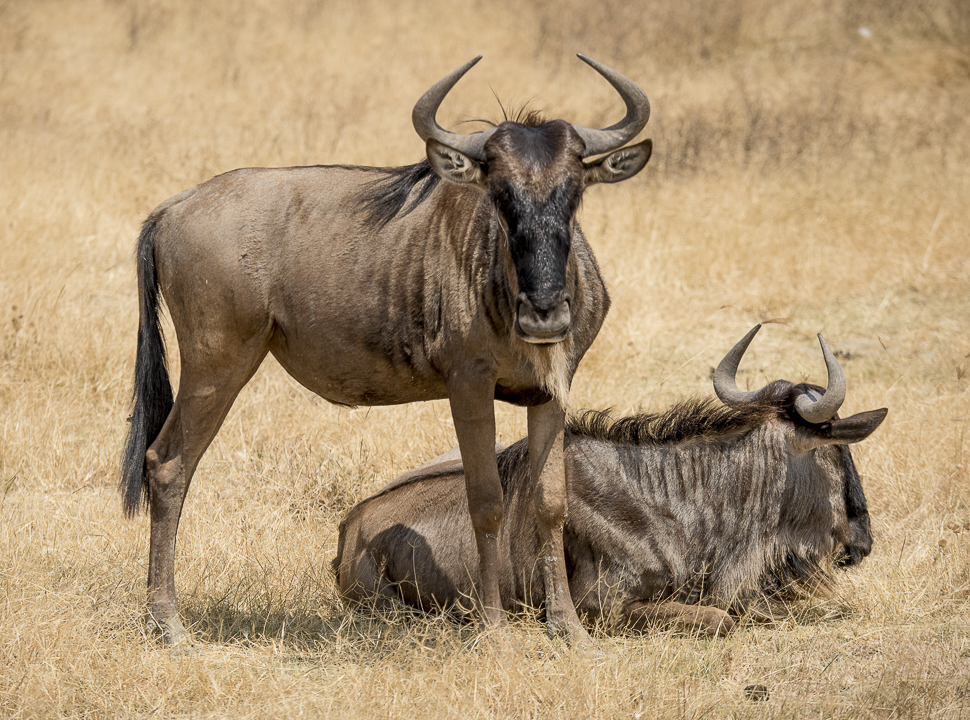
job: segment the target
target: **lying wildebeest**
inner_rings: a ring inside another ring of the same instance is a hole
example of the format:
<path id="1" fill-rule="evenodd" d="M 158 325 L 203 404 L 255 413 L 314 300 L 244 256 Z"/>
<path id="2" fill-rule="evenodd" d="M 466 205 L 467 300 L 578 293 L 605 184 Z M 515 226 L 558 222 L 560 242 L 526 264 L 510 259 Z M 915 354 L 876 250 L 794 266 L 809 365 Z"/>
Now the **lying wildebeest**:
<path id="1" fill-rule="evenodd" d="M 734 380 L 738 364 L 759 324 L 722 361 L 715 375 L 715 389 L 725 406 L 708 399 L 683 402 L 662 413 L 613 419 L 606 413 L 589 411 L 568 425 L 564 444 L 569 510 L 564 532 L 570 591 L 579 611 L 589 618 L 635 628 L 660 624 L 712 634 L 732 629 L 734 622 L 728 612 L 767 611 L 788 592 L 828 588 L 830 557 L 843 566 L 858 564 L 871 550 L 871 532 L 865 496 L 848 445 L 866 439 L 886 417 L 886 408 L 839 419 L 836 413 L 845 396 L 844 375 L 824 340 L 819 336 L 829 373 L 828 389 L 776 380 L 757 392 L 740 392 Z M 473 537 L 466 515 L 461 462 L 452 460 L 412 471 L 354 507 L 341 524 L 337 556 L 333 563 L 341 596 L 352 603 L 388 604 L 399 601 L 424 609 L 467 606 L 479 588 Z M 500 584 L 504 607 L 542 607 L 542 578 L 534 572 L 539 545 L 532 509 L 537 491 L 529 481 L 527 438 L 498 455 L 506 503 L 500 546 L 505 562 Z"/>
<path id="2" fill-rule="evenodd" d="M 602 131 L 529 115 L 469 136 L 444 131 L 434 118 L 441 101 L 477 58 L 437 82 L 415 105 L 412 120 L 426 146 L 427 160 L 402 168 L 327 166 L 275 169 L 244 169 L 224 174 L 165 201 L 144 221 L 137 252 L 140 311 L 133 408 L 123 461 L 121 487 L 127 516 L 136 513 L 145 487 L 151 522 L 148 586 L 149 623 L 172 645 L 187 637 L 177 609 L 173 554 L 180 515 L 193 473 L 237 396 L 269 351 L 298 382 L 334 404 L 378 406 L 449 397 L 467 480 L 467 500 L 480 561 L 482 609 L 487 623 L 504 624 L 498 588 L 500 564 L 497 540 L 504 510 L 494 450 L 494 398 L 528 407 L 532 478 L 542 489 L 536 510 L 546 558 L 561 558 L 565 492 L 562 449 L 566 399 L 573 374 L 604 320 L 610 302 L 593 254 L 577 222 L 576 211 L 588 185 L 625 180 L 643 169 L 651 153 L 650 140 L 624 148 L 644 127 L 649 117 L 649 100 L 633 82 L 608 67 L 582 57 L 618 91 L 628 108 L 624 120 Z M 564 631 L 581 641 L 588 639 L 569 598 L 562 562 L 545 562 L 550 631 Z M 173 399 L 159 319 L 160 291 L 169 308 L 179 342 L 181 374 L 178 396 Z"/>

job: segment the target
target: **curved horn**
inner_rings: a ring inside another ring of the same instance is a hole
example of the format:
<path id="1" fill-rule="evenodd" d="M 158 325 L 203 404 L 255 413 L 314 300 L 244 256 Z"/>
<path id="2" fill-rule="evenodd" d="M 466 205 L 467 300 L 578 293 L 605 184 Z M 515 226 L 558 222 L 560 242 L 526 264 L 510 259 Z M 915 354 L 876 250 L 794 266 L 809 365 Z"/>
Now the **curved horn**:
<path id="1" fill-rule="evenodd" d="M 443 99 L 463 75 L 481 59 L 479 55 L 437 82 L 418 100 L 412 112 L 412 120 L 415 130 L 424 142 L 433 139 L 466 155 L 481 162 L 485 160 L 484 144 L 495 128 L 468 135 L 453 133 L 445 130 L 436 123 L 436 113 Z"/>
<path id="2" fill-rule="evenodd" d="M 650 111 L 649 101 L 643 90 L 632 81 L 618 72 L 582 54 L 577 56 L 589 65 L 608 81 L 619 94 L 626 104 L 627 114 L 621 121 L 607 128 L 600 130 L 584 128 L 576 125 L 572 126 L 582 138 L 586 145 L 585 157 L 606 153 L 619 148 L 635 138 L 648 122 Z"/>
<path id="3" fill-rule="evenodd" d="M 714 374 L 713 383 L 715 392 L 719 399 L 727 405 L 732 406 L 742 405 L 753 400 L 758 393 L 741 391 L 736 386 L 736 374 L 741 360 L 747 348 L 754 337 L 762 327 L 760 323 L 755 326 L 739 341 L 735 345 L 720 362 Z"/>
<path id="4" fill-rule="evenodd" d="M 829 421 L 839 409 L 844 401 L 846 392 L 846 382 L 844 374 L 835 357 L 822 335 L 818 333 L 818 337 L 826 364 L 828 379 L 827 388 L 820 398 L 814 391 L 808 391 L 796 398 L 795 403 L 795 409 L 802 418 L 810 423 L 817 424 Z"/>

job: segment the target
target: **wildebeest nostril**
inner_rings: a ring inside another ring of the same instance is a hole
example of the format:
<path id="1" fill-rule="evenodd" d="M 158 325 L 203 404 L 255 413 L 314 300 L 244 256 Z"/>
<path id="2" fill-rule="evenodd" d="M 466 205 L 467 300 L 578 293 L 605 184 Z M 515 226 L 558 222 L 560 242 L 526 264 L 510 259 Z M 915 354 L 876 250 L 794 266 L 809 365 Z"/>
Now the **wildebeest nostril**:
<path id="1" fill-rule="evenodd" d="M 528 294 L 524 292 L 519 293 L 517 300 L 520 305 L 525 304 L 536 313 L 545 314 L 559 310 L 563 304 L 569 302 L 569 294 L 564 290 L 540 294 L 536 293 Z"/>
<path id="2" fill-rule="evenodd" d="M 533 300 L 521 293 L 518 299 L 516 328 L 523 339 L 532 342 L 557 342 L 563 339 L 571 324 L 570 303 L 565 298 L 566 294 L 561 292 L 554 295 Z"/>

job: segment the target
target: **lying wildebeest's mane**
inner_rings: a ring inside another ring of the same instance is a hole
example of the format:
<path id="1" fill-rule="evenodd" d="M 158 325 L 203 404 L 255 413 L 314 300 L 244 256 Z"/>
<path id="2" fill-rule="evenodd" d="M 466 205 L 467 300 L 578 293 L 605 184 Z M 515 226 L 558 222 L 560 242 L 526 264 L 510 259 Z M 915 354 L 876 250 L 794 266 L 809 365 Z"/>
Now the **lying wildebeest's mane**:
<path id="1" fill-rule="evenodd" d="M 620 418 L 614 418 L 610 410 L 587 410 L 577 417 L 571 418 L 568 424 L 568 431 L 574 434 L 614 443 L 631 444 L 669 444 L 695 439 L 709 438 L 748 431 L 766 420 L 783 414 L 783 409 L 771 396 L 762 401 L 740 408 L 726 407 L 714 398 L 692 398 L 682 401 L 661 413 L 640 413 Z"/>
<path id="2" fill-rule="evenodd" d="M 644 444 L 670 444 L 697 439 L 707 439 L 748 432 L 771 418 L 784 418 L 796 424 L 805 424 L 792 409 L 793 398 L 807 388 L 822 390 L 818 386 L 794 383 L 779 379 L 763 387 L 758 397 L 741 408 L 727 407 L 714 397 L 697 397 L 684 400 L 660 413 L 640 413 L 616 419 L 609 408 L 602 410 L 587 409 L 567 420 L 566 435 L 582 436 L 606 442 L 635 445 Z M 503 488 L 508 492 L 508 480 L 528 458 L 528 438 L 523 438 L 498 454 L 499 473 Z M 400 478 L 376 494 L 382 495 L 404 485 L 456 471 L 453 467 L 443 466 Z M 815 572 L 792 567 L 790 572 L 785 572 L 775 580 L 774 585 L 783 585 L 794 577 L 804 577 Z"/>
<path id="3" fill-rule="evenodd" d="M 364 213 L 368 223 L 373 225 L 375 229 L 381 229 L 397 217 L 404 217 L 413 211 L 426 200 L 442 180 L 433 170 L 426 158 L 415 164 L 388 168 L 360 168 L 380 174 L 366 185 L 360 199 L 360 211 Z M 529 127 L 538 127 L 547 121 L 539 111 L 526 107 L 508 111 L 500 104 L 504 116 L 501 122 L 510 121 Z M 501 123 L 485 119 L 472 119 L 464 122 L 482 123 L 494 127 Z"/>

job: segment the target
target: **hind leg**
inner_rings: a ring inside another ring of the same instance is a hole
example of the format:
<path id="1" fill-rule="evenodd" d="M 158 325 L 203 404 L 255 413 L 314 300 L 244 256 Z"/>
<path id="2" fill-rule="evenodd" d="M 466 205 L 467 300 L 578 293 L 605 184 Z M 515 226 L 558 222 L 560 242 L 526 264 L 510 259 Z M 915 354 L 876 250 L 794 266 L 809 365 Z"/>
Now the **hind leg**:
<path id="1" fill-rule="evenodd" d="M 388 611 L 393 609 L 402 599 L 395 586 L 388 579 L 383 566 L 371 553 L 364 549 L 344 567 L 340 569 L 338 579 L 339 591 L 344 601 L 353 606 L 365 606 L 377 611 Z"/>
<path id="2" fill-rule="evenodd" d="M 208 355 L 204 370 L 191 358 L 184 355 L 180 386 L 174 405 L 158 437 L 146 453 L 151 526 L 148 581 L 148 628 L 161 634 L 164 644 L 173 646 L 188 640 L 188 634 L 179 617 L 176 596 L 174 570 L 176 537 L 182 508 L 192 477 L 201 458 L 221 426 L 236 396 L 253 375 L 267 352 L 265 342 L 254 342 L 226 354 L 221 364 Z"/>

